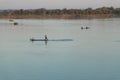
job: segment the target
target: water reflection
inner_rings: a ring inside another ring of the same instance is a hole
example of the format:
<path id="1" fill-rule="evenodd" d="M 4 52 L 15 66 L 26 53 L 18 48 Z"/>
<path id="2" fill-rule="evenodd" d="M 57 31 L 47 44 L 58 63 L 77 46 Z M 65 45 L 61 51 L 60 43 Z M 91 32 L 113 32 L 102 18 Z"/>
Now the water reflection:
<path id="1" fill-rule="evenodd" d="M 49 41 L 45 41 L 45 45 L 47 45 L 47 42 Z"/>

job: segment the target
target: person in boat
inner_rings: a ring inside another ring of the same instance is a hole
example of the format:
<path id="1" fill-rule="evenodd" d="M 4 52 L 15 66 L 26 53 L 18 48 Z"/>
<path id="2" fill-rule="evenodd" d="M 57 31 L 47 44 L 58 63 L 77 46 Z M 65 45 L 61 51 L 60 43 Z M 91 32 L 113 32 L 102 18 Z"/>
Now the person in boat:
<path id="1" fill-rule="evenodd" d="M 45 41 L 49 40 L 48 39 L 46 34 L 45 37 Z"/>

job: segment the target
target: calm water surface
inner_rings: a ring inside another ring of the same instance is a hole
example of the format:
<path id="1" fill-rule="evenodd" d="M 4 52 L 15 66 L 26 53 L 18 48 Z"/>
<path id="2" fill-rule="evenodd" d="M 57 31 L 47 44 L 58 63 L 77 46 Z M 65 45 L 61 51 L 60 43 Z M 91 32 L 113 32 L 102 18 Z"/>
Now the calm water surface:
<path id="1" fill-rule="evenodd" d="M 50 19 L 46 20 L 32 19 L 19 19 L 15 20 L 20 24 L 15 26 L 8 20 L 2 19 L 0 21 L 0 80 L 120 80 L 120 18 L 111 18 L 109 19 L 88 19 L 90 20 L 84 19 L 73 20 L 53 19 L 55 20 Z M 29 39 L 33 37 L 39 39 L 43 39 L 45 34 L 47 34 L 49 40 L 50 39 L 71 39 L 74 41 L 49 41 L 46 43 L 43 41 L 39 42 L 30 42 Z M 81 30 L 81 27 L 85 27 L 87 26 L 91 28 L 89 29 L 85 29 Z"/>

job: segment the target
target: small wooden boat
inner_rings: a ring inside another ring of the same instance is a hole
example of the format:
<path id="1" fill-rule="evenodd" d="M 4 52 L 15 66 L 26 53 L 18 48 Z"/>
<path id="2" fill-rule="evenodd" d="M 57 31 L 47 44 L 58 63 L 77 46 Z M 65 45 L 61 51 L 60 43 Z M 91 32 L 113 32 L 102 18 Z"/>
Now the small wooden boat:
<path id="1" fill-rule="evenodd" d="M 31 38 L 30 41 L 73 41 L 73 39 L 37 39 Z"/>
<path id="2" fill-rule="evenodd" d="M 16 22 L 12 23 L 15 25 L 18 25 L 18 23 Z"/>
<path id="3" fill-rule="evenodd" d="M 30 41 L 47 41 L 49 40 L 41 39 L 35 39 L 31 38 Z"/>
<path id="4" fill-rule="evenodd" d="M 11 22 L 15 21 L 13 19 L 9 19 L 10 23 Z"/>
<path id="5" fill-rule="evenodd" d="M 84 27 L 81 27 L 81 29 L 90 29 L 90 27 L 86 27 L 88 26 Z"/>

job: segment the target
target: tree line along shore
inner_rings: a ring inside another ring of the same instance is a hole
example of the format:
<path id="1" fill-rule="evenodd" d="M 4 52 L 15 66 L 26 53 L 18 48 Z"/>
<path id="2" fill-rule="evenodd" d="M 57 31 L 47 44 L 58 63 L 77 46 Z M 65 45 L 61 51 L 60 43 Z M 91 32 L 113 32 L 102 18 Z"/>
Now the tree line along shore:
<path id="1" fill-rule="evenodd" d="M 6 10 L 0 10 L 0 18 L 3 19 L 1 18 L 12 19 L 30 19 L 28 18 L 47 19 L 51 18 L 55 19 L 53 18 L 64 19 L 73 19 L 88 18 L 107 18 L 116 17 L 120 17 L 120 8 L 108 7 L 100 7 L 102 8 L 91 9 L 93 8 L 81 9 L 65 9 L 67 8 L 61 9 L 47 9 L 43 8 L 37 9 L 17 9 L 19 10 L 15 9 L 17 10 L 13 9 L 15 10 L 10 9 Z"/>

